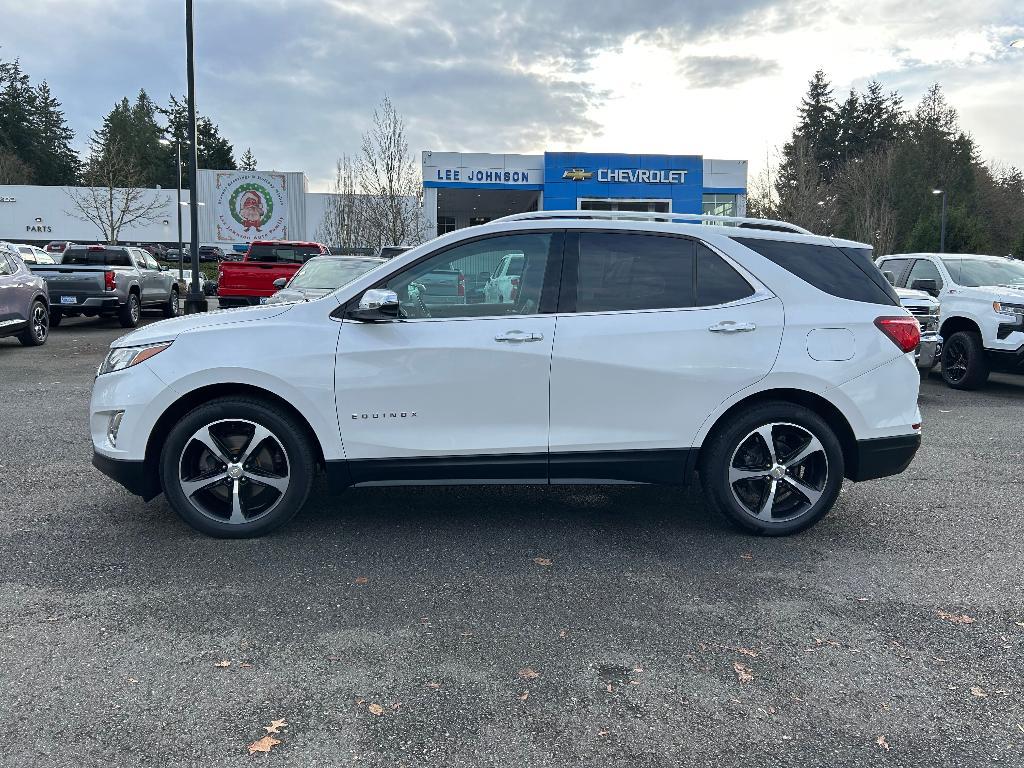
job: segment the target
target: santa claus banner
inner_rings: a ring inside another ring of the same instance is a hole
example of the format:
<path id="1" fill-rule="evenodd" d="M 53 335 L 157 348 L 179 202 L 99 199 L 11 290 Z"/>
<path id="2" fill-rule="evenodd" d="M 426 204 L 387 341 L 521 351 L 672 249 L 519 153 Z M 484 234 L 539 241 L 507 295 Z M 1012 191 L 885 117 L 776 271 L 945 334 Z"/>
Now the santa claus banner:
<path id="1" fill-rule="evenodd" d="M 285 174 L 250 171 L 235 172 L 217 172 L 216 179 L 216 240 L 224 242 L 248 242 L 254 240 L 288 238 L 288 214 L 286 190 L 286 178 Z"/>

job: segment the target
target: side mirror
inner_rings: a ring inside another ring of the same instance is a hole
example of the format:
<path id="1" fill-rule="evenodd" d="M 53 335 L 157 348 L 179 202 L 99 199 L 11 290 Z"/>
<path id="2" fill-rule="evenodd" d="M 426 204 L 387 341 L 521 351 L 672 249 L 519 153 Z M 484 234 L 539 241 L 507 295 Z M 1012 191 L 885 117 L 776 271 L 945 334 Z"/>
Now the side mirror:
<path id="1" fill-rule="evenodd" d="M 933 296 L 937 296 L 939 292 L 937 282 L 935 279 L 915 279 L 912 283 L 910 287 L 915 290 L 920 290 L 928 293 Z"/>
<path id="2" fill-rule="evenodd" d="M 167 271 L 168 267 L 166 265 L 160 264 L 158 266 L 158 270 L 162 272 Z"/>
<path id="3" fill-rule="evenodd" d="M 391 290 L 383 289 L 369 289 L 361 296 L 357 308 L 349 311 L 349 318 L 365 322 L 385 322 L 399 319 L 399 299 L 397 293 Z"/>
<path id="4" fill-rule="evenodd" d="M 283 289 L 287 285 L 288 279 L 283 277 L 273 280 L 273 287 L 279 290 Z"/>
<path id="5" fill-rule="evenodd" d="M 888 270 L 883 270 L 882 273 L 885 278 L 889 283 L 891 285 L 895 286 L 895 276 L 893 272 Z"/>

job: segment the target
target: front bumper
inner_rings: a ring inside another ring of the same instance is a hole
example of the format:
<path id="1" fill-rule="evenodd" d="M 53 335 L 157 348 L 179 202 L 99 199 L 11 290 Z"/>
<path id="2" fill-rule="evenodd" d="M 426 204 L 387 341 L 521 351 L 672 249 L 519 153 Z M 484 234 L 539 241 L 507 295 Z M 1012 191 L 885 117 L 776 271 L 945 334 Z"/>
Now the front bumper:
<path id="1" fill-rule="evenodd" d="M 158 480 L 153 472 L 146 471 L 145 461 L 119 460 L 94 452 L 92 462 L 93 466 L 118 483 L 131 493 L 148 501 L 157 496 L 161 491 Z"/>
<path id="2" fill-rule="evenodd" d="M 902 473 L 910 464 L 921 444 L 921 433 L 903 435 L 862 440 L 857 441 L 853 465 L 847 468 L 847 478 L 854 481 L 870 480 Z"/>
<path id="3" fill-rule="evenodd" d="M 930 370 L 940 361 L 943 338 L 936 332 L 922 332 L 920 342 L 915 352 L 915 361 L 919 369 L 926 371 Z"/>

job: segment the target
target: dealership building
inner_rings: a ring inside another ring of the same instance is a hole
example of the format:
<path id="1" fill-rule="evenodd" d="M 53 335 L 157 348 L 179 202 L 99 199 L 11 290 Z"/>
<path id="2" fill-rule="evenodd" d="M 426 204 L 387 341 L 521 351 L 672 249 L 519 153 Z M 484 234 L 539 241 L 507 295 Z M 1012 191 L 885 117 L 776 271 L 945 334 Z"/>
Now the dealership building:
<path id="1" fill-rule="evenodd" d="M 687 155 L 550 152 L 532 155 L 423 151 L 422 156 L 423 214 L 428 235 L 480 224 L 511 214 L 539 210 L 603 210 L 744 215 L 746 207 L 747 162 L 742 160 L 720 160 Z M 199 243 L 242 249 L 253 239 L 315 240 L 329 206 L 331 193 L 309 192 L 307 176 L 301 172 L 199 170 Z M 41 244 L 54 240 L 94 242 L 101 237 L 96 226 L 76 214 L 73 197 L 83 194 L 80 188 L 12 185 L 0 187 L 0 240 Z M 119 240 L 124 243 L 160 243 L 171 245 L 177 242 L 177 194 L 175 189 L 143 189 L 142 198 L 159 201 L 159 214 L 121 229 Z M 190 241 L 188 210 L 183 217 L 184 241 Z M 181 193 L 187 205 L 188 190 Z"/>
<path id="2" fill-rule="evenodd" d="M 542 210 L 600 210 L 662 212 L 743 216 L 746 210 L 747 164 L 746 160 L 720 160 L 691 155 L 549 152 L 535 155 L 468 153 L 423 151 L 424 214 L 430 228 L 440 234 L 515 213 Z"/>

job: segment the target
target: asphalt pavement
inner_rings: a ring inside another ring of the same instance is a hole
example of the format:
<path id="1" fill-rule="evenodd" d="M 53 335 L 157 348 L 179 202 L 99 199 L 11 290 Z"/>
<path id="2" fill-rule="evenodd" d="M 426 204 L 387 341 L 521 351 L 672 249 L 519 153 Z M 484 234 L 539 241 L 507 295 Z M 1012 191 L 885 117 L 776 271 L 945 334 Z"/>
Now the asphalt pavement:
<path id="1" fill-rule="evenodd" d="M 757 539 L 739 533 L 708 511 L 696 490 L 637 487 L 496 487 L 353 489 L 334 499 L 320 495 L 284 531 L 257 541 L 219 541 L 192 532 L 161 498 L 145 504 L 91 468 L 86 418 L 92 378 L 109 342 L 124 332 L 113 322 L 71 318 L 37 350 L 0 339 L 0 765 L 7 766 L 609 766 L 926 766 L 1024 765 L 1024 587 L 1023 377 L 996 376 L 982 393 L 952 392 L 934 375 L 922 385 L 925 444 L 907 473 L 894 478 L 845 486 L 837 506 L 821 524 L 796 538 Z"/>

